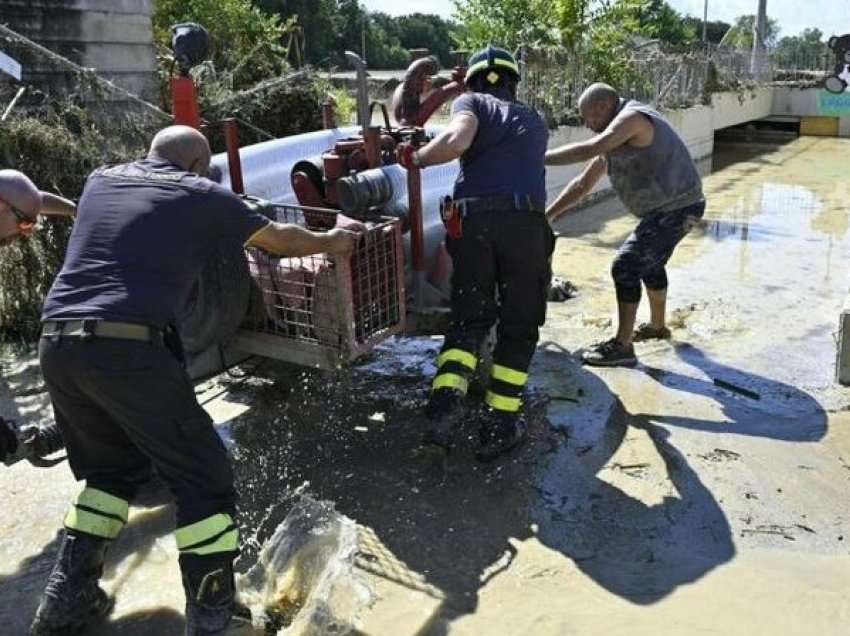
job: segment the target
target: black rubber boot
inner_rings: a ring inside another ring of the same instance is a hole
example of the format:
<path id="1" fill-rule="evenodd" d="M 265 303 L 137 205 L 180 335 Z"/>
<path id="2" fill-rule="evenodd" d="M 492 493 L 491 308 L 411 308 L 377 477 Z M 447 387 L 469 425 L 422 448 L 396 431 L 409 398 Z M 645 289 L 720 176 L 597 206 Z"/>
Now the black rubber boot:
<path id="1" fill-rule="evenodd" d="M 525 422 L 515 413 L 507 413 L 489 409 L 484 415 L 479 427 L 479 446 L 475 454 L 477 460 L 484 463 L 492 461 L 521 445 L 527 438 L 527 428 Z"/>
<path id="2" fill-rule="evenodd" d="M 186 636 L 248 636 L 256 633 L 252 626 L 250 611 L 235 600 L 234 577 L 232 563 L 233 556 L 212 555 L 208 556 L 180 555 L 180 564 L 186 598 Z"/>
<path id="3" fill-rule="evenodd" d="M 110 612 L 115 602 L 98 586 L 109 541 L 92 535 L 66 530 L 56 563 L 51 573 L 29 632 L 30 636 L 70 636 L 77 633 L 91 621 Z"/>
<path id="4" fill-rule="evenodd" d="M 439 389 L 432 391 L 425 409 L 425 414 L 429 422 L 428 427 L 424 433 L 422 442 L 424 446 L 436 447 L 448 452 L 452 449 L 458 428 L 461 403 L 463 398 L 462 394 L 452 389 Z"/>

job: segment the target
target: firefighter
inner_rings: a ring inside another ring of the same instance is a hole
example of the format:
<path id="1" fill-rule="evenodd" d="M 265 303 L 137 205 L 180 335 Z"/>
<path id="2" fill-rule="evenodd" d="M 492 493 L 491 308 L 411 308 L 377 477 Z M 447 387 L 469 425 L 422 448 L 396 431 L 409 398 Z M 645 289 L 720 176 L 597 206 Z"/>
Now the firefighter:
<path id="1" fill-rule="evenodd" d="M 546 164 L 561 165 L 591 160 L 586 169 L 563 190 L 547 209 L 547 216 L 554 217 L 578 203 L 607 171 L 615 191 L 627 209 L 640 219 L 638 226 L 621 247 L 611 267 L 618 307 L 618 327 L 616 335 L 591 347 L 583 356 L 585 363 L 598 366 L 633 366 L 637 362 L 632 341 L 671 338 L 665 320 L 668 281 L 665 266 L 679 242 L 704 214 L 705 205 L 700 176 L 686 145 L 661 115 L 650 107 L 633 100 L 623 100 L 611 86 L 597 82 L 586 89 L 579 99 L 579 112 L 586 126 L 598 134 L 587 141 L 566 145 L 546 153 Z M 651 321 L 635 329 L 635 320 L 641 296 L 641 282 L 646 287 L 650 306 Z"/>
<path id="2" fill-rule="evenodd" d="M 470 56 L 466 78 L 467 91 L 453 102 L 450 124 L 430 142 L 416 152 L 408 145 L 399 152 L 403 166 L 423 168 L 460 158 L 460 171 L 454 186 L 453 201 L 445 203 L 443 217 L 447 227 L 446 247 L 452 259 L 451 325 L 436 363 L 438 367 L 425 413 L 429 423 L 423 442 L 450 451 L 459 421 L 458 412 L 476 367 L 482 344 L 491 328 L 498 322 L 496 343 L 483 416 L 479 424 L 479 446 L 475 455 L 479 461 L 491 461 L 521 443 L 527 435 L 524 421 L 520 416 L 521 398 L 528 376 L 528 370 L 545 316 L 548 285 L 552 274 L 549 262 L 555 239 L 544 214 L 546 200 L 544 156 L 548 139 L 548 128 L 539 113 L 515 99 L 520 69 L 510 52 L 492 45 Z"/>
<path id="3" fill-rule="evenodd" d="M 62 544 L 29 632 L 34 636 L 68 634 L 111 609 L 112 601 L 98 585 L 106 551 L 127 521 L 129 502 L 153 469 L 176 497 L 179 561 L 186 598 L 186 633 L 191 636 L 229 634 L 247 619 L 235 601 L 232 563 L 238 549 L 238 533 L 234 518 L 236 498 L 229 459 L 208 415 L 199 404 L 183 366 L 165 344 L 163 329 L 170 324 L 217 242 L 231 240 L 293 257 L 326 251 L 345 256 L 352 251 L 356 234 L 338 229 L 316 234 L 297 226 L 276 223 L 248 208 L 238 196 L 205 178 L 211 160 L 207 140 L 193 128 L 172 126 L 156 134 L 146 159 L 98 169 L 88 178 L 78 209 L 64 264 L 44 303 L 39 351 L 42 370 L 74 475 L 86 484 L 65 515 Z"/>

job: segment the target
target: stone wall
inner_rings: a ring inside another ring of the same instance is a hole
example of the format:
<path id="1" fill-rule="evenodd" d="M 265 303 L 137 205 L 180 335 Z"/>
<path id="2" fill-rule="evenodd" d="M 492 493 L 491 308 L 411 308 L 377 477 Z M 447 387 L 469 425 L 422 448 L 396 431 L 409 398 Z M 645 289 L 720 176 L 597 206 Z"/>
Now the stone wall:
<path id="1" fill-rule="evenodd" d="M 153 0 L 0 0 L 0 21 L 15 31 L 80 65 L 92 68 L 125 89 L 149 99 L 155 99 L 157 91 L 155 50 L 153 46 L 151 16 L 153 9 Z M 26 81 L 55 88 L 67 87 L 73 80 L 55 64 L 20 47 L 12 46 L 14 50 L 6 52 L 20 60 L 24 67 L 24 77 Z"/>

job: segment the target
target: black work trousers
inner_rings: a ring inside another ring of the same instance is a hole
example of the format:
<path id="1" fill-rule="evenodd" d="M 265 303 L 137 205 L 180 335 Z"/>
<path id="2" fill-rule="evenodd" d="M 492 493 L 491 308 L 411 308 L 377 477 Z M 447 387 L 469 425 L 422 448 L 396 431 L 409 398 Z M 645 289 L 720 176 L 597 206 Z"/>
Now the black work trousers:
<path id="1" fill-rule="evenodd" d="M 550 257 L 554 247 L 554 235 L 545 216 L 540 212 L 505 210 L 473 212 L 464 218 L 462 235 L 459 239 L 446 238 L 446 245 L 453 262 L 451 307 L 453 319 L 442 350 L 459 349 L 477 355 L 484 340 L 493 325 L 498 321 L 496 346 L 493 355 L 493 363 L 517 371 L 527 371 L 539 338 L 539 328 L 545 320 L 548 289 L 551 279 Z"/>
<path id="2" fill-rule="evenodd" d="M 62 431 L 71 469 L 78 480 L 86 480 L 88 488 L 94 488 L 124 500 L 131 500 L 140 485 L 150 477 L 151 467 L 175 495 L 177 502 L 177 527 L 183 527 L 217 514 L 234 515 L 236 497 L 231 466 L 225 447 L 215 431 L 210 417 L 197 402 L 193 387 L 183 368 L 163 344 L 119 339 L 42 336 L 39 349 L 42 372 L 52 400 L 56 421 Z"/>

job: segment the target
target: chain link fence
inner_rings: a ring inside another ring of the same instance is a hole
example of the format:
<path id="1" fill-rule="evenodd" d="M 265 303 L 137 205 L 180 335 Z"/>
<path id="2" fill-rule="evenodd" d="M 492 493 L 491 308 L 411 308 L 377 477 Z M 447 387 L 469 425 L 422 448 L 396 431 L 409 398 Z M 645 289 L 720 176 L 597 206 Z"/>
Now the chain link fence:
<path id="1" fill-rule="evenodd" d="M 755 55 L 748 51 L 722 47 L 701 45 L 690 52 L 670 53 L 651 43 L 615 65 L 601 65 L 590 57 L 596 53 L 559 48 L 537 49 L 525 47 L 520 50 L 521 73 L 520 98 L 542 112 L 551 126 L 578 124 L 578 99 L 584 89 L 595 81 L 608 81 L 625 97 L 641 101 L 662 108 L 684 107 L 707 102 L 712 92 L 740 90 L 775 81 L 802 81 L 823 79 L 829 60 L 824 56 L 800 56 L 794 59 L 778 58 L 770 53 Z"/>

